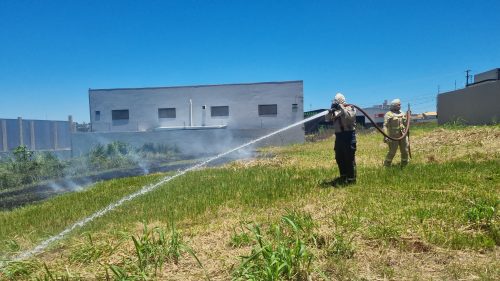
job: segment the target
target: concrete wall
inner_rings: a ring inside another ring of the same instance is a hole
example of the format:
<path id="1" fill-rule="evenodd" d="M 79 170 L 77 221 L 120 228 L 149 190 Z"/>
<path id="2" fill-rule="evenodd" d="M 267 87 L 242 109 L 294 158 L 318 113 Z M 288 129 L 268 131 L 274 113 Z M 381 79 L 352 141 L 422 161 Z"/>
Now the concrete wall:
<path id="1" fill-rule="evenodd" d="M 451 122 L 458 121 L 471 125 L 479 125 L 497 123 L 500 121 L 500 81 L 494 81 L 492 82 L 486 82 L 478 84 L 462 89 L 438 95 L 437 106 L 438 124 L 443 124 Z"/>
<path id="2" fill-rule="evenodd" d="M 228 129 L 276 129 L 294 123 L 303 119 L 303 81 L 291 81 L 289 82 L 281 82 L 196 86 L 124 89 L 89 89 L 90 114 L 93 132 L 103 132 L 148 131 L 158 127 L 190 126 L 190 99 L 192 103 L 192 126 L 208 126 L 227 125 Z M 277 116 L 259 116 L 257 107 L 261 104 L 277 104 Z M 210 106 L 229 106 L 229 117 L 211 117 Z M 129 120 L 112 121 L 111 111 L 122 109 L 129 109 Z M 158 108 L 176 108 L 176 118 L 158 118 Z M 100 111 L 100 120 L 96 120 L 96 111 Z M 292 111 L 292 104 L 297 104 L 297 108 Z M 206 109 L 201 109 L 204 104 Z"/>
<path id="3" fill-rule="evenodd" d="M 87 153 L 98 144 L 106 144 L 116 141 L 125 142 L 133 147 L 140 148 L 144 143 L 164 144 L 178 148 L 182 154 L 189 155 L 207 154 L 214 155 L 214 154 L 224 152 L 250 141 L 273 132 L 275 129 L 233 129 L 224 129 L 179 130 L 144 132 L 106 132 L 76 133 L 72 134 L 72 148 L 73 156 L 79 156 Z M 273 145 L 280 145 L 304 142 L 304 127 L 300 125 L 257 143 L 254 147 Z"/>
<path id="4" fill-rule="evenodd" d="M 25 145 L 31 150 L 35 151 L 52 150 L 67 150 L 71 147 L 71 143 L 70 121 L 29 120 L 19 119 L 0 119 L 0 152 L 8 152 L 13 150 L 20 145 Z"/>

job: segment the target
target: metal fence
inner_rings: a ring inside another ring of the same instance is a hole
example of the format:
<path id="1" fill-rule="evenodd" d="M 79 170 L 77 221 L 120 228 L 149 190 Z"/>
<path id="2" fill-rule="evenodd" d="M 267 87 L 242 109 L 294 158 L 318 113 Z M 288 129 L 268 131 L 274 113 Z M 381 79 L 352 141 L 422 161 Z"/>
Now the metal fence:
<path id="1" fill-rule="evenodd" d="M 22 118 L 14 119 L 0 119 L 0 152 L 8 152 L 13 150 L 20 145 L 25 145 L 31 150 L 35 151 L 48 150 L 54 151 L 71 149 L 71 133 L 74 132 L 72 119 L 70 116 L 68 121 L 33 120 L 23 120 Z"/>

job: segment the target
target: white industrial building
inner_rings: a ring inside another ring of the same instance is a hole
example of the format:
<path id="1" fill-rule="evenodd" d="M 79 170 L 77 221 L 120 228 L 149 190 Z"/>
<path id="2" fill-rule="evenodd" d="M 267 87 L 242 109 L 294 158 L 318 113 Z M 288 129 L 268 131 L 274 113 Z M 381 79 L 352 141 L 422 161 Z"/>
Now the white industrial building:
<path id="1" fill-rule="evenodd" d="M 497 68 L 478 74 L 474 76 L 474 82 L 471 84 L 467 84 L 465 88 L 440 94 L 437 99 L 437 108 L 438 124 L 444 124 L 452 122 L 457 122 L 472 125 L 496 124 L 500 118 L 500 68 Z"/>
<path id="2" fill-rule="evenodd" d="M 89 102 L 91 122 L 91 133 L 75 133 L 71 143 L 74 155 L 85 154 L 98 144 L 104 144 L 116 141 L 127 143 L 134 147 L 140 147 L 147 143 L 163 144 L 174 147 L 186 154 L 219 153 L 248 142 L 303 120 L 303 81 L 286 81 L 281 82 L 167 87 L 101 89 L 89 89 Z M 254 146 L 281 145 L 305 142 L 304 126 L 299 125 L 258 142 Z"/>
<path id="3" fill-rule="evenodd" d="M 92 132 L 133 132 L 167 130 L 184 129 L 204 129 L 217 128 L 240 129 L 265 129 L 280 128 L 303 119 L 303 81 L 286 81 L 284 82 L 271 82 L 240 84 L 206 85 L 194 86 L 134 88 L 100 89 L 89 89 L 89 97 Z"/>
<path id="4" fill-rule="evenodd" d="M 374 105 L 370 107 L 363 108 L 363 109 L 373 120 L 376 124 L 380 126 L 383 125 L 385 113 L 387 113 L 390 109 L 390 105 L 389 105 L 387 100 L 384 100 L 383 104 L 379 105 Z M 364 115 L 359 109 L 356 113 L 357 121 L 360 124 L 367 127 L 372 127 L 373 125 L 366 117 L 366 121 Z"/>

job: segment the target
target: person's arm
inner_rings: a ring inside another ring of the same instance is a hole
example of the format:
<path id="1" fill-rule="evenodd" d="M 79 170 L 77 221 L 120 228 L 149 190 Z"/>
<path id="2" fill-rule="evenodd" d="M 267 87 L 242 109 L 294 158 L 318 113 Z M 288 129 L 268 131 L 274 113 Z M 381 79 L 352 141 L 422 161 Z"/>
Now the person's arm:
<path id="1" fill-rule="evenodd" d="M 389 112 L 391 111 L 387 112 L 384 116 L 383 131 L 387 134 L 389 134 L 388 125 L 388 123 L 392 116 L 391 112 Z"/>
<path id="2" fill-rule="evenodd" d="M 340 116 L 344 116 L 347 121 L 351 122 L 355 121 L 356 115 L 356 111 L 354 107 L 350 106 L 348 106 L 340 105 Z"/>
<path id="3" fill-rule="evenodd" d="M 325 121 L 327 122 L 331 122 L 333 121 L 335 116 L 334 117 L 334 113 L 332 109 L 330 109 L 328 113 L 325 116 Z"/>
<path id="4" fill-rule="evenodd" d="M 392 112 L 390 111 L 384 115 L 383 131 L 388 135 L 389 135 L 389 129 L 388 127 L 389 121 L 392 117 Z M 391 140 L 384 136 L 384 141 L 385 143 L 389 143 L 390 141 Z"/>
<path id="5" fill-rule="evenodd" d="M 327 122 L 336 121 L 334 120 L 341 116 L 341 109 L 339 104 L 333 103 L 332 104 L 330 110 L 329 108 L 329 112 L 325 117 L 325 118 Z"/>

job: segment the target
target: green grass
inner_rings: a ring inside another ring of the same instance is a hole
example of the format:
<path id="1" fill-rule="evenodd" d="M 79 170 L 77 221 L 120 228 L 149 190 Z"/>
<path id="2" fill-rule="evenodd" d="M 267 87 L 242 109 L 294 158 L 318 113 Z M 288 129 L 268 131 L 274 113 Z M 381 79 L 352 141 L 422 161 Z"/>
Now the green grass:
<path id="1" fill-rule="evenodd" d="M 431 255 L 437 249 L 450 253 L 464 251 L 471 254 L 490 253 L 494 257 L 500 243 L 499 225 L 500 161 L 497 140 L 484 143 L 494 153 L 476 154 L 481 135 L 494 136 L 499 134 L 499 126 L 450 128 L 416 127 L 412 133 L 414 159 L 406 169 L 380 167 L 386 152 L 380 134 L 364 133 L 358 135 L 358 184 L 344 188 L 331 188 L 324 184 L 338 174 L 333 156 L 331 139 L 302 145 L 265 149 L 267 153 L 278 157 L 259 160 L 252 165 L 236 164 L 195 171 L 166 183 L 157 189 L 122 206 L 73 233 L 49 251 L 66 253 L 71 263 L 78 263 L 86 269 L 94 268 L 102 278 L 107 268 L 109 276 L 120 274 L 120 263 L 113 263 L 113 256 L 123 252 L 134 253 L 129 237 L 137 234 L 137 224 L 144 221 L 165 226 L 175 220 L 180 229 L 198 228 L 188 239 L 196 241 L 196 233 L 201 233 L 213 222 L 224 221 L 220 229 L 227 223 L 230 230 L 220 251 L 229 253 L 246 250 L 252 245 L 251 239 L 257 236 L 242 226 L 249 224 L 225 219 L 223 210 L 257 219 L 257 223 L 270 223 L 283 215 L 301 226 L 301 233 L 307 233 L 299 242 L 312 247 L 311 267 L 300 266 L 300 276 L 311 274 L 321 280 L 322 274 L 339 279 L 351 279 L 361 273 L 366 255 L 380 252 L 380 258 L 367 261 L 372 264 L 372 271 L 362 273 L 369 278 L 409 278 L 416 279 L 441 278 L 451 272 L 459 277 L 483 274 L 484 279 L 499 277 L 495 259 L 485 261 L 484 266 L 470 261 L 447 265 L 436 270 L 438 276 L 416 270 L 412 266 L 400 267 L 384 261 L 393 250 L 402 255 L 414 252 Z M 135 191 L 162 178 L 163 174 L 101 182 L 86 191 L 62 195 L 47 201 L 8 212 L 0 212 L 0 253 L 7 256 L 29 249 L 75 222 Z M 41 266 L 45 260 L 44 255 L 27 263 L 25 276 L 44 276 L 48 271 Z M 238 259 L 225 261 L 234 266 L 212 271 L 223 279 L 230 279 Z M 446 136 L 451 133 L 468 136 L 459 147 L 448 143 Z M 319 213 L 311 213 L 316 219 L 299 212 L 286 211 L 285 208 L 296 209 L 308 204 Z M 270 244 L 266 249 L 277 249 L 279 244 L 275 238 L 261 241 Z M 60 265 L 55 260 L 54 271 L 64 277 L 63 258 Z M 436 141 L 432 153 L 422 140 Z M 429 160 L 433 151 L 438 151 L 438 161 Z M 117 242 L 111 247 L 104 247 L 106 239 Z M 204 273 L 193 273 L 201 279 L 205 277 Z M 16 263 L 20 273 L 24 268 Z M 204 264 L 214 261 L 200 260 Z M 253 265 L 263 264 L 262 259 Z"/>

